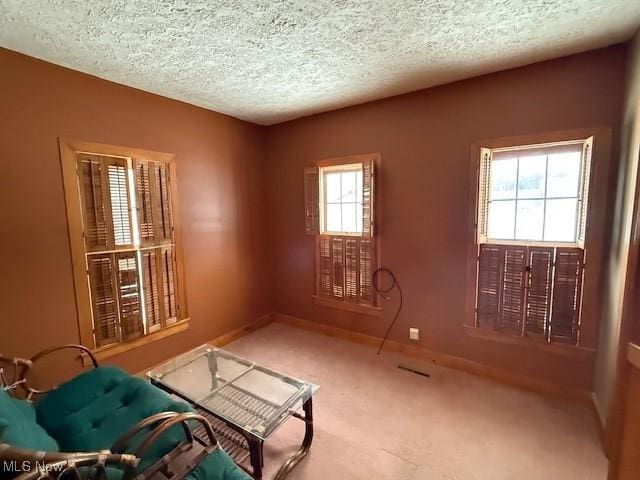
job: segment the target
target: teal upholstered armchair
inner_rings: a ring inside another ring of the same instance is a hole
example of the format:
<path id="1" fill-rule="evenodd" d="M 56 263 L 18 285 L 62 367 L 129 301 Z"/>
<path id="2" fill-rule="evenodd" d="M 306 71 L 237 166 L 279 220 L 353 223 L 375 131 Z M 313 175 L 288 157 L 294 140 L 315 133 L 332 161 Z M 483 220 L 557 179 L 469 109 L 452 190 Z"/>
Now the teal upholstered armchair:
<path id="1" fill-rule="evenodd" d="M 117 367 L 99 366 L 89 350 L 77 344 L 44 351 L 29 360 L 0 358 L 0 363 L 13 368 L 10 381 L 2 370 L 0 385 L 0 475 L 4 478 L 17 477 L 21 480 L 71 477 L 75 480 L 126 480 L 130 478 L 161 480 L 244 480 L 249 478 L 219 446 L 209 422 L 185 403 L 172 398 L 143 379 L 132 376 Z M 81 349 L 93 362 L 94 368 L 49 391 L 39 391 L 28 384 L 27 375 L 33 363 L 50 353 L 63 348 Z M 26 399 L 18 399 L 18 391 Z"/>

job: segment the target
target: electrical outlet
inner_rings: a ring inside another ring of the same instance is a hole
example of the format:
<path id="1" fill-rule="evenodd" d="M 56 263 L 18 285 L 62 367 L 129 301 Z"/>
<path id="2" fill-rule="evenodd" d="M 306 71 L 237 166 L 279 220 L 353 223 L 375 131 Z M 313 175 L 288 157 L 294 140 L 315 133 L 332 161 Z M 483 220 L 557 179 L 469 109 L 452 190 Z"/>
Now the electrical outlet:
<path id="1" fill-rule="evenodd" d="M 410 328 L 409 331 L 409 338 L 413 340 L 419 340 L 419 329 L 417 328 Z"/>

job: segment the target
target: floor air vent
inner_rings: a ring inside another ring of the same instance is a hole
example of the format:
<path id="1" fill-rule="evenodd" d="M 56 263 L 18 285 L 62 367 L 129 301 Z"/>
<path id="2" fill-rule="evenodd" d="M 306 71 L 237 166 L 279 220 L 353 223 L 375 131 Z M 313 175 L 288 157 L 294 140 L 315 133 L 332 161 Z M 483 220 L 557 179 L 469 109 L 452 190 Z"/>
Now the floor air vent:
<path id="1" fill-rule="evenodd" d="M 431 376 L 428 373 L 418 370 L 402 365 L 398 365 L 398 368 L 402 370 L 410 372 L 415 374 L 418 375 L 429 378 Z"/>

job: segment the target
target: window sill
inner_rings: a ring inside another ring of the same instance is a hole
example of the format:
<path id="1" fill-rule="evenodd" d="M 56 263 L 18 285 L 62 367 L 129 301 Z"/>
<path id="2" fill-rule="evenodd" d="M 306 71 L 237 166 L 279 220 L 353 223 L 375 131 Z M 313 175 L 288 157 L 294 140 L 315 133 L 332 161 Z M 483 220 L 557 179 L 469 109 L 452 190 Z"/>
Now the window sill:
<path id="1" fill-rule="evenodd" d="M 559 343 L 549 343 L 535 337 L 520 337 L 506 333 L 468 325 L 463 325 L 464 333 L 471 337 L 491 341 L 498 343 L 515 345 L 547 353 L 583 359 L 592 358 L 595 354 L 596 350 L 592 348 L 571 345 Z"/>
<path id="2" fill-rule="evenodd" d="M 314 304 L 322 306 L 344 310 L 367 315 L 379 317 L 382 313 L 382 308 L 368 305 L 340 301 L 314 295 L 312 296 Z"/>
<path id="3" fill-rule="evenodd" d="M 184 331 L 188 329 L 190 319 L 188 318 L 179 321 L 165 328 L 128 342 L 124 343 L 109 345 L 91 350 L 97 360 L 100 361 L 126 352 L 167 337 Z M 82 355 L 82 360 L 83 366 L 88 366 L 92 364 L 90 358 L 86 355 Z"/>

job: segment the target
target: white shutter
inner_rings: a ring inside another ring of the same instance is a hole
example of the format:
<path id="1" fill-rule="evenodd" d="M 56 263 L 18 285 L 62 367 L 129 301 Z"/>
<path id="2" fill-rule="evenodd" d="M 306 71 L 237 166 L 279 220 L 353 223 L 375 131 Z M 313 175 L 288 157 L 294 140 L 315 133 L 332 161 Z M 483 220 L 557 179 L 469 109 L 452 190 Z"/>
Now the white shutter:
<path id="1" fill-rule="evenodd" d="M 486 148 L 481 148 L 481 153 L 479 163 L 478 186 L 476 225 L 476 235 L 478 244 L 487 243 L 488 217 L 489 188 L 490 184 L 491 150 Z"/>
<path id="2" fill-rule="evenodd" d="M 578 247 L 584 249 L 586 236 L 589 191 L 591 167 L 593 143 L 593 137 L 589 137 L 584 143 L 582 157 L 582 173 L 578 203 L 578 211 L 579 215 L 578 220 L 577 241 Z"/>

